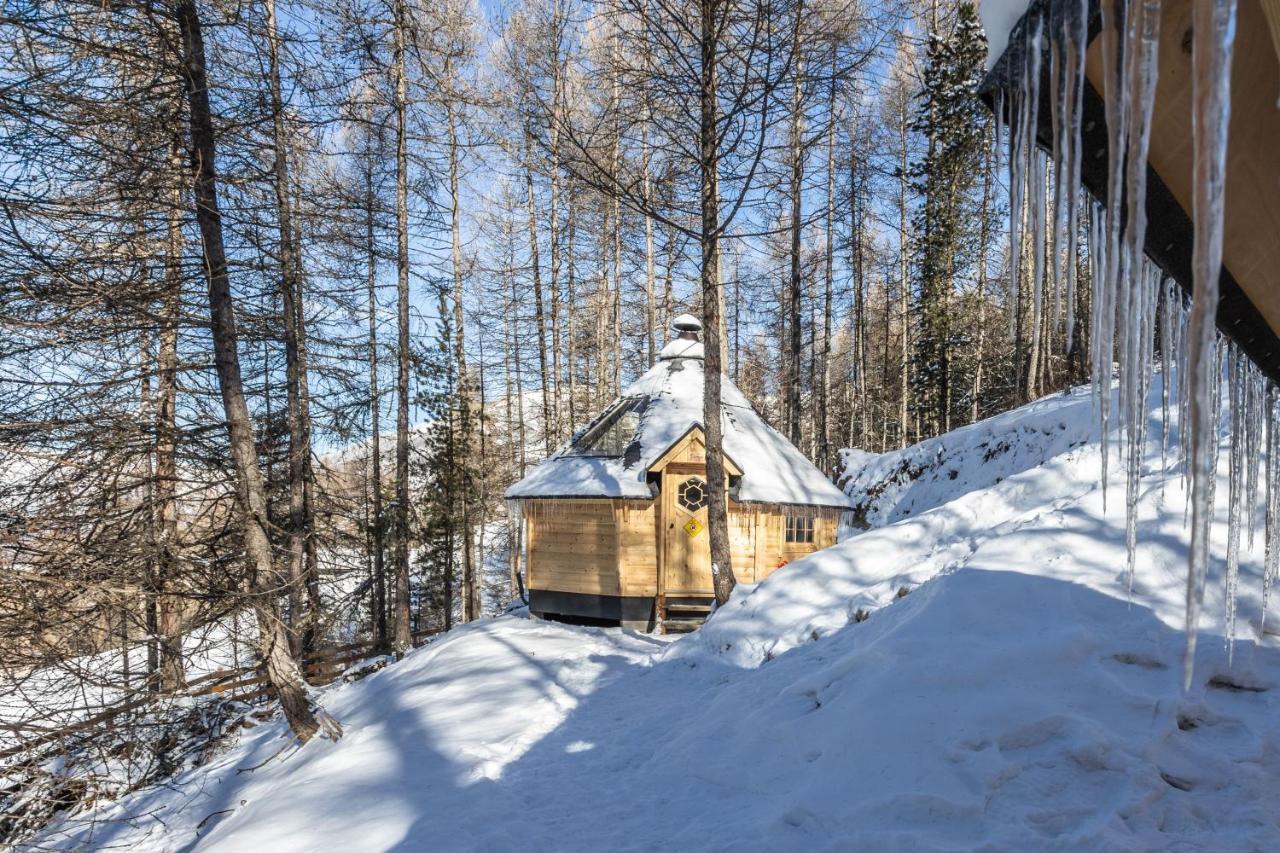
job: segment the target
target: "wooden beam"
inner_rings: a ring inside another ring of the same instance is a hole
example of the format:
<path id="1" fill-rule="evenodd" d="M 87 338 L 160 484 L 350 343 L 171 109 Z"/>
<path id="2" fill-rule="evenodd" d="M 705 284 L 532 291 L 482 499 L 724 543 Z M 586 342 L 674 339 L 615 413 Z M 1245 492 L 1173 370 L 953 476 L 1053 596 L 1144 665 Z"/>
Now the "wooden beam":
<path id="1" fill-rule="evenodd" d="M 1169 185 L 1148 162 L 1146 209 L 1149 217 L 1144 252 L 1189 294 L 1192 290 L 1192 253 L 1194 230 L 1192 220 Z M 1220 278 L 1220 297 L 1216 317 L 1217 329 L 1248 356 L 1270 380 L 1280 386 L 1280 338 L 1276 324 L 1270 323 L 1225 263 Z M 1104 100 L 1090 80 L 1086 79 L 1081 120 L 1081 183 L 1097 199 L 1105 202 L 1107 189 L 1107 132 Z M 1011 91 L 1017 87 L 1023 64 L 1021 32 L 1033 15 L 1046 13 L 1050 0 L 1034 0 L 1025 16 L 1015 28 L 1006 51 L 996 62 L 980 87 L 980 95 L 993 110 L 996 90 Z M 1045 60 L 1039 90 L 1040 99 L 1035 140 L 1043 150 L 1052 150 L 1052 129 L 1050 63 Z M 1263 268 L 1252 288 L 1254 293 L 1272 297 L 1279 290 L 1273 269 Z M 1094 41 L 1100 30 L 1100 8 L 1098 0 L 1089 0 L 1089 39 Z M 1161 46 L 1161 87 L 1166 86 L 1165 60 L 1174 58 L 1164 42 Z M 1265 222 L 1259 233 L 1273 234 L 1278 223 Z M 1228 193 L 1228 207 L 1242 192 Z M 1189 0 L 1164 4 L 1176 9 Z M 1275 195 L 1274 183 L 1262 188 Z M 1003 108 L 1010 109 L 1009 98 L 1004 98 Z M 1249 263 L 1251 274 L 1259 265 Z M 1233 83 L 1233 96 L 1241 88 Z M 1263 179 L 1274 182 L 1275 174 Z M 1266 237 L 1273 245 L 1280 242 Z M 1232 180 L 1229 166 L 1228 181 Z"/>

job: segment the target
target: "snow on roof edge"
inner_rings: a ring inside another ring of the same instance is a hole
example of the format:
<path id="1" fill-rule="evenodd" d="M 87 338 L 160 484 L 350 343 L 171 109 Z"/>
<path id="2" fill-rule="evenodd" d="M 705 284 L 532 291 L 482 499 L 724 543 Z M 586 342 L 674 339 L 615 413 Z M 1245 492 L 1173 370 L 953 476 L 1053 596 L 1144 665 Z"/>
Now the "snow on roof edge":
<path id="1" fill-rule="evenodd" d="M 1031 4 L 1031 0 L 981 0 L 979 11 L 979 16 L 987 37 L 988 49 L 986 67 L 989 71 L 1007 48 L 1009 37 L 1017 23 L 1025 14 Z"/>
<path id="2" fill-rule="evenodd" d="M 660 361 L 622 392 L 619 399 L 644 395 L 651 399 L 642 416 L 635 440 L 641 446 L 638 454 L 621 457 L 584 456 L 558 451 L 504 491 L 505 500 L 593 498 L 648 499 L 653 498 L 646 476 L 651 466 L 694 427 L 702 427 L 703 360 L 686 357 Z M 790 442 L 761 419 L 731 380 L 723 376 L 722 420 L 724 429 L 724 453 L 744 473 L 734 502 L 823 507 L 849 509 L 849 498 Z"/>

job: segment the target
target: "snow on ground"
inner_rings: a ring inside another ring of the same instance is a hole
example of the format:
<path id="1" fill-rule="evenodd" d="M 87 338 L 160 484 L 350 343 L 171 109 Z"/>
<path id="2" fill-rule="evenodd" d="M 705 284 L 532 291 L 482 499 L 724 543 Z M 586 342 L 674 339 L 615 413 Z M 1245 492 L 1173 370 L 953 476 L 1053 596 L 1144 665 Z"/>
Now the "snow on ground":
<path id="1" fill-rule="evenodd" d="M 1116 849 L 1258 850 L 1280 848 L 1280 639 L 1259 632 L 1259 543 L 1245 558 L 1241 626 L 1230 667 L 1222 634 L 1221 576 L 1211 579 L 1202 638 L 1193 688 L 1180 691 L 1185 498 L 1179 473 L 1161 474 L 1155 443 L 1143 490 L 1142 546 L 1132 596 L 1124 574 L 1122 489 L 1114 482 L 1105 514 L 1098 480 L 1099 452 L 1086 395 L 1049 398 L 937 444 L 864 461 L 893 472 L 904 458 L 929 460 L 912 482 L 880 488 L 869 519 L 888 522 L 744 588 L 699 632 L 674 642 L 615 630 L 585 629 L 504 617 L 464 627 L 366 680 L 324 691 L 324 703 L 348 727 L 345 739 L 293 748 L 278 720 L 246 732 L 240 744 L 210 765 L 64 824 L 40 840 L 49 845 L 170 849 L 661 850 L 676 842 L 686 849 Z"/>
<path id="2" fill-rule="evenodd" d="M 858 449 L 840 450 L 842 474 L 840 483 L 852 501 L 854 519 L 864 527 L 879 527 L 923 512 L 963 496 L 998 484 L 1001 480 L 1037 466 L 1097 438 L 1090 390 L 1082 388 L 1041 400 L 900 450 L 877 455 Z M 1098 472 L 1085 469 L 1080 472 L 1091 484 Z"/>

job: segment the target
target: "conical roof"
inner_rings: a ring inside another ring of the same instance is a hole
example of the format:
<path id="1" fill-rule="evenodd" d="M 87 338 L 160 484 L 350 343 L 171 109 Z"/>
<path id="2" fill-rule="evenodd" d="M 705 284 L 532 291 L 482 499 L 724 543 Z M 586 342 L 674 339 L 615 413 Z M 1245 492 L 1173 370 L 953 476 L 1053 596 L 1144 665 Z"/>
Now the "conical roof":
<path id="1" fill-rule="evenodd" d="M 650 498 L 654 496 L 647 478 L 648 469 L 693 428 L 703 426 L 704 350 L 694 331 L 687 330 L 664 347 L 653 367 L 632 384 L 602 414 L 553 455 L 505 492 L 508 499 L 551 498 Z M 848 508 L 847 497 L 784 436 L 764 422 L 738 388 L 726 377 L 722 377 L 723 451 L 743 473 L 734 496 L 736 501 Z"/>

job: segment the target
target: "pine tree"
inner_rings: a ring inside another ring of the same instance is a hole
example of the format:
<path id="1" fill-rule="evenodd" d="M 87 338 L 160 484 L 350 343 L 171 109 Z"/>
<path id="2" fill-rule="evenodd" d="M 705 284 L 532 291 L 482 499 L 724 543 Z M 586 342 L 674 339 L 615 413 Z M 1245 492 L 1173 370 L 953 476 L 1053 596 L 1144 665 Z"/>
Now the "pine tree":
<path id="1" fill-rule="evenodd" d="M 913 189 L 923 197 L 915 222 L 918 279 L 917 310 L 919 325 L 915 343 L 915 394 L 919 417 L 936 433 L 950 429 L 955 384 L 953 352 L 963 331 L 953 323 L 952 299 L 956 281 L 981 249 L 971 228 L 975 204 L 972 191 L 983 166 L 983 145 L 986 111 L 974 94 L 984 66 L 985 39 L 972 3 L 960 4 L 953 32 L 945 37 L 934 31 L 930 37 L 924 82 L 913 130 L 929 133 L 929 146 L 924 158 L 912 167 Z"/>
<path id="2" fill-rule="evenodd" d="M 476 488 L 473 455 L 477 449 L 469 437 L 474 427 L 471 401 L 461 393 L 461 381 L 455 356 L 456 332 L 451 308 L 452 296 L 447 286 L 441 285 L 436 296 L 439 315 L 436 340 L 414 353 L 417 372 L 415 406 L 424 419 L 425 428 L 419 436 L 410 481 L 414 488 L 412 504 L 416 524 L 413 537 L 415 541 L 413 599 L 418 628 L 450 628 L 454 622 L 455 592 L 459 562 L 463 566 L 461 614 L 465 622 L 479 617 L 478 579 L 467 575 L 466 551 L 472 526 L 468 514 L 474 504 L 470 499 Z"/>

